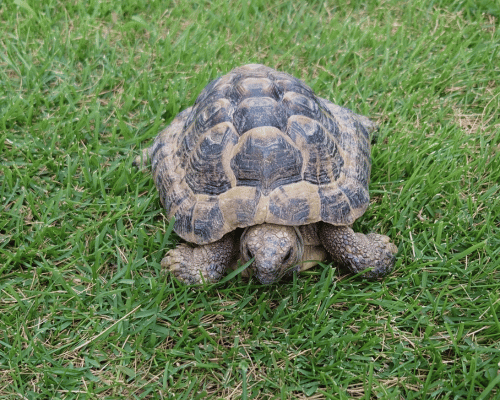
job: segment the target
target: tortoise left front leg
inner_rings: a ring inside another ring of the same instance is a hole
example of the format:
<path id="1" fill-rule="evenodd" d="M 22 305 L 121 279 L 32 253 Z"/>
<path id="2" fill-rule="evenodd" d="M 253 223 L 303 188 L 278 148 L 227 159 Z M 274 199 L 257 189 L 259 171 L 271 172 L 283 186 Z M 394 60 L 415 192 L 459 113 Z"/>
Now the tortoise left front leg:
<path id="1" fill-rule="evenodd" d="M 395 255 L 398 251 L 397 247 L 393 244 L 388 236 L 373 233 L 366 235 L 354 232 L 349 226 L 335 226 L 324 223 L 320 226 L 319 235 L 322 244 L 331 255 L 333 260 L 348 268 L 351 272 L 356 273 L 363 272 L 365 269 L 374 268 L 363 275 L 368 278 L 377 278 L 386 275 L 393 269 L 395 261 Z"/>
<path id="2" fill-rule="evenodd" d="M 179 280 L 187 284 L 202 284 L 204 281 L 208 283 L 214 283 L 220 280 L 227 268 L 236 262 L 239 254 L 239 245 L 234 233 L 229 233 L 219 240 L 213 243 L 192 247 L 186 244 L 181 244 L 168 252 L 166 256 L 161 262 L 161 266 L 169 270 Z"/>

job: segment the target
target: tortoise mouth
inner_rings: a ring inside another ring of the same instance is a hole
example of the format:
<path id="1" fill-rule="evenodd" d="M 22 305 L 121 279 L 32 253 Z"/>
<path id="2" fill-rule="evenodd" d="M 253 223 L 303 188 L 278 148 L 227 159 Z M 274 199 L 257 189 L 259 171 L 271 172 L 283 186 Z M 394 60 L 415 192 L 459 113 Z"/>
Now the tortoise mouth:
<path id="1" fill-rule="evenodd" d="M 300 264 L 297 263 L 287 269 L 279 271 L 281 273 L 273 274 L 269 274 L 259 273 L 259 269 L 250 267 L 248 268 L 252 271 L 251 275 L 256 277 L 261 284 L 266 285 L 273 284 L 279 282 L 283 278 L 287 278 L 298 272 L 300 268 Z"/>

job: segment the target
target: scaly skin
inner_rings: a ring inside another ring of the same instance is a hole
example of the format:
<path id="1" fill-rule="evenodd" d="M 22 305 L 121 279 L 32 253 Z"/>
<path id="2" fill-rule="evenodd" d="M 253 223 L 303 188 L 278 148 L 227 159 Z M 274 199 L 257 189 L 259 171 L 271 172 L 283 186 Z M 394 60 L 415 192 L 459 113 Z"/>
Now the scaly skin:
<path id="1" fill-rule="evenodd" d="M 178 245 L 177 248 L 170 250 L 162 261 L 161 266 L 169 270 L 179 280 L 187 284 L 202 284 L 203 282 L 212 283 L 219 281 L 224 274 L 227 268 L 236 262 L 238 257 L 239 251 L 238 240 L 236 240 L 233 233 L 229 233 L 218 241 L 205 245 L 193 247 L 185 244 Z"/>
<path id="2" fill-rule="evenodd" d="M 397 247 L 393 244 L 388 236 L 373 233 L 366 235 L 354 232 L 349 226 L 335 226 L 323 223 L 319 230 L 320 239 L 323 245 L 333 258 L 333 260 L 346 267 L 353 273 L 358 273 L 370 268 L 374 268 L 362 276 L 369 278 L 378 278 L 388 274 L 393 269 L 395 260 L 395 255 L 398 251 Z"/>

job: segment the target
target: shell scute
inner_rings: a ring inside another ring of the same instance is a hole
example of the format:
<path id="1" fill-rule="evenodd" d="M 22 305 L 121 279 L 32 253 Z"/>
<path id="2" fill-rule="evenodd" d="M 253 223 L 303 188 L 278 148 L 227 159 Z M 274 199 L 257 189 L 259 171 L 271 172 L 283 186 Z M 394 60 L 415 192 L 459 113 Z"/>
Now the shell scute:
<path id="1" fill-rule="evenodd" d="M 280 103 L 269 97 L 251 97 L 242 101 L 234 113 L 233 118 L 234 124 L 237 130 L 241 135 L 254 128 L 266 126 L 275 127 L 279 129 L 283 129 L 286 122 L 286 115 Z"/>
<path id="2" fill-rule="evenodd" d="M 193 233 L 204 241 L 210 241 L 213 229 L 219 230 L 222 228 L 224 219 L 221 211 L 217 202 L 198 202 L 194 212 L 198 216 L 193 222 Z"/>
<path id="3" fill-rule="evenodd" d="M 342 224 L 349 225 L 353 223 L 354 219 L 350 217 L 351 213 L 351 208 L 347 198 L 341 190 L 323 190 L 321 187 L 318 191 L 321 199 L 321 217 L 324 222 L 333 219 L 339 221 L 338 224 Z"/>
<path id="4" fill-rule="evenodd" d="M 305 197 L 297 196 L 291 198 L 284 193 L 277 198 L 275 202 L 270 203 L 269 212 L 279 221 L 285 221 L 290 224 L 295 225 L 301 225 L 306 224 L 311 211 L 310 201 Z"/>
<path id="5" fill-rule="evenodd" d="M 234 103 L 238 104 L 242 101 L 248 98 L 253 97 L 261 98 L 262 97 L 268 97 L 276 101 L 280 100 L 282 93 L 272 80 L 265 78 L 250 77 L 239 80 L 239 82 L 235 84 L 230 92 L 229 96 Z"/>
<path id="6" fill-rule="evenodd" d="M 225 192 L 231 188 L 231 176 L 224 166 L 224 162 L 225 153 L 238 142 L 238 136 L 233 126 L 229 123 L 217 125 L 208 131 L 199 139 L 199 143 L 195 150 L 187 161 L 185 169 L 186 173 L 185 180 L 187 184 L 195 194 L 217 195 Z"/>
<path id="7" fill-rule="evenodd" d="M 234 172 L 236 179 L 236 184 L 240 186 L 252 186 L 259 187 L 262 191 L 264 195 L 268 195 L 270 191 L 280 186 L 299 181 L 301 180 L 302 158 L 301 152 L 286 140 L 278 130 L 266 129 L 250 131 L 241 141 L 241 145 L 238 151 L 231 160 L 231 168 Z"/>
<path id="8" fill-rule="evenodd" d="M 317 101 L 313 98 L 298 93 L 292 92 L 287 92 L 283 97 L 283 103 L 289 114 L 290 115 L 302 115 L 310 118 L 316 120 L 320 121 L 322 116 L 322 111 Z"/>

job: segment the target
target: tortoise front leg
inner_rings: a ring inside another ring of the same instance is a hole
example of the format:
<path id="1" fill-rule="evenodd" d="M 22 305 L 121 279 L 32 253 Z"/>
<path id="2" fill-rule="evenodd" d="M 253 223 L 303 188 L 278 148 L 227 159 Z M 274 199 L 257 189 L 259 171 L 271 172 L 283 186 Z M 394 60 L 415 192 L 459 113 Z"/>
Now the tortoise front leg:
<path id="1" fill-rule="evenodd" d="M 203 282 L 214 283 L 220 280 L 226 269 L 236 262 L 239 254 L 239 245 L 234 233 L 229 233 L 219 240 L 213 243 L 192 247 L 186 244 L 182 244 L 169 251 L 166 256 L 161 262 L 161 266 L 172 272 L 177 279 L 187 284 L 202 284 Z"/>
<path id="2" fill-rule="evenodd" d="M 395 261 L 395 255 L 398 250 L 396 246 L 390 242 L 390 238 L 386 236 L 373 233 L 366 235 L 354 232 L 349 226 L 335 226 L 324 223 L 320 226 L 319 235 L 322 244 L 331 255 L 334 261 L 346 266 L 352 273 L 358 273 L 363 271 L 368 268 L 374 268 L 363 275 L 368 278 L 377 278 L 386 275 L 393 269 Z"/>

